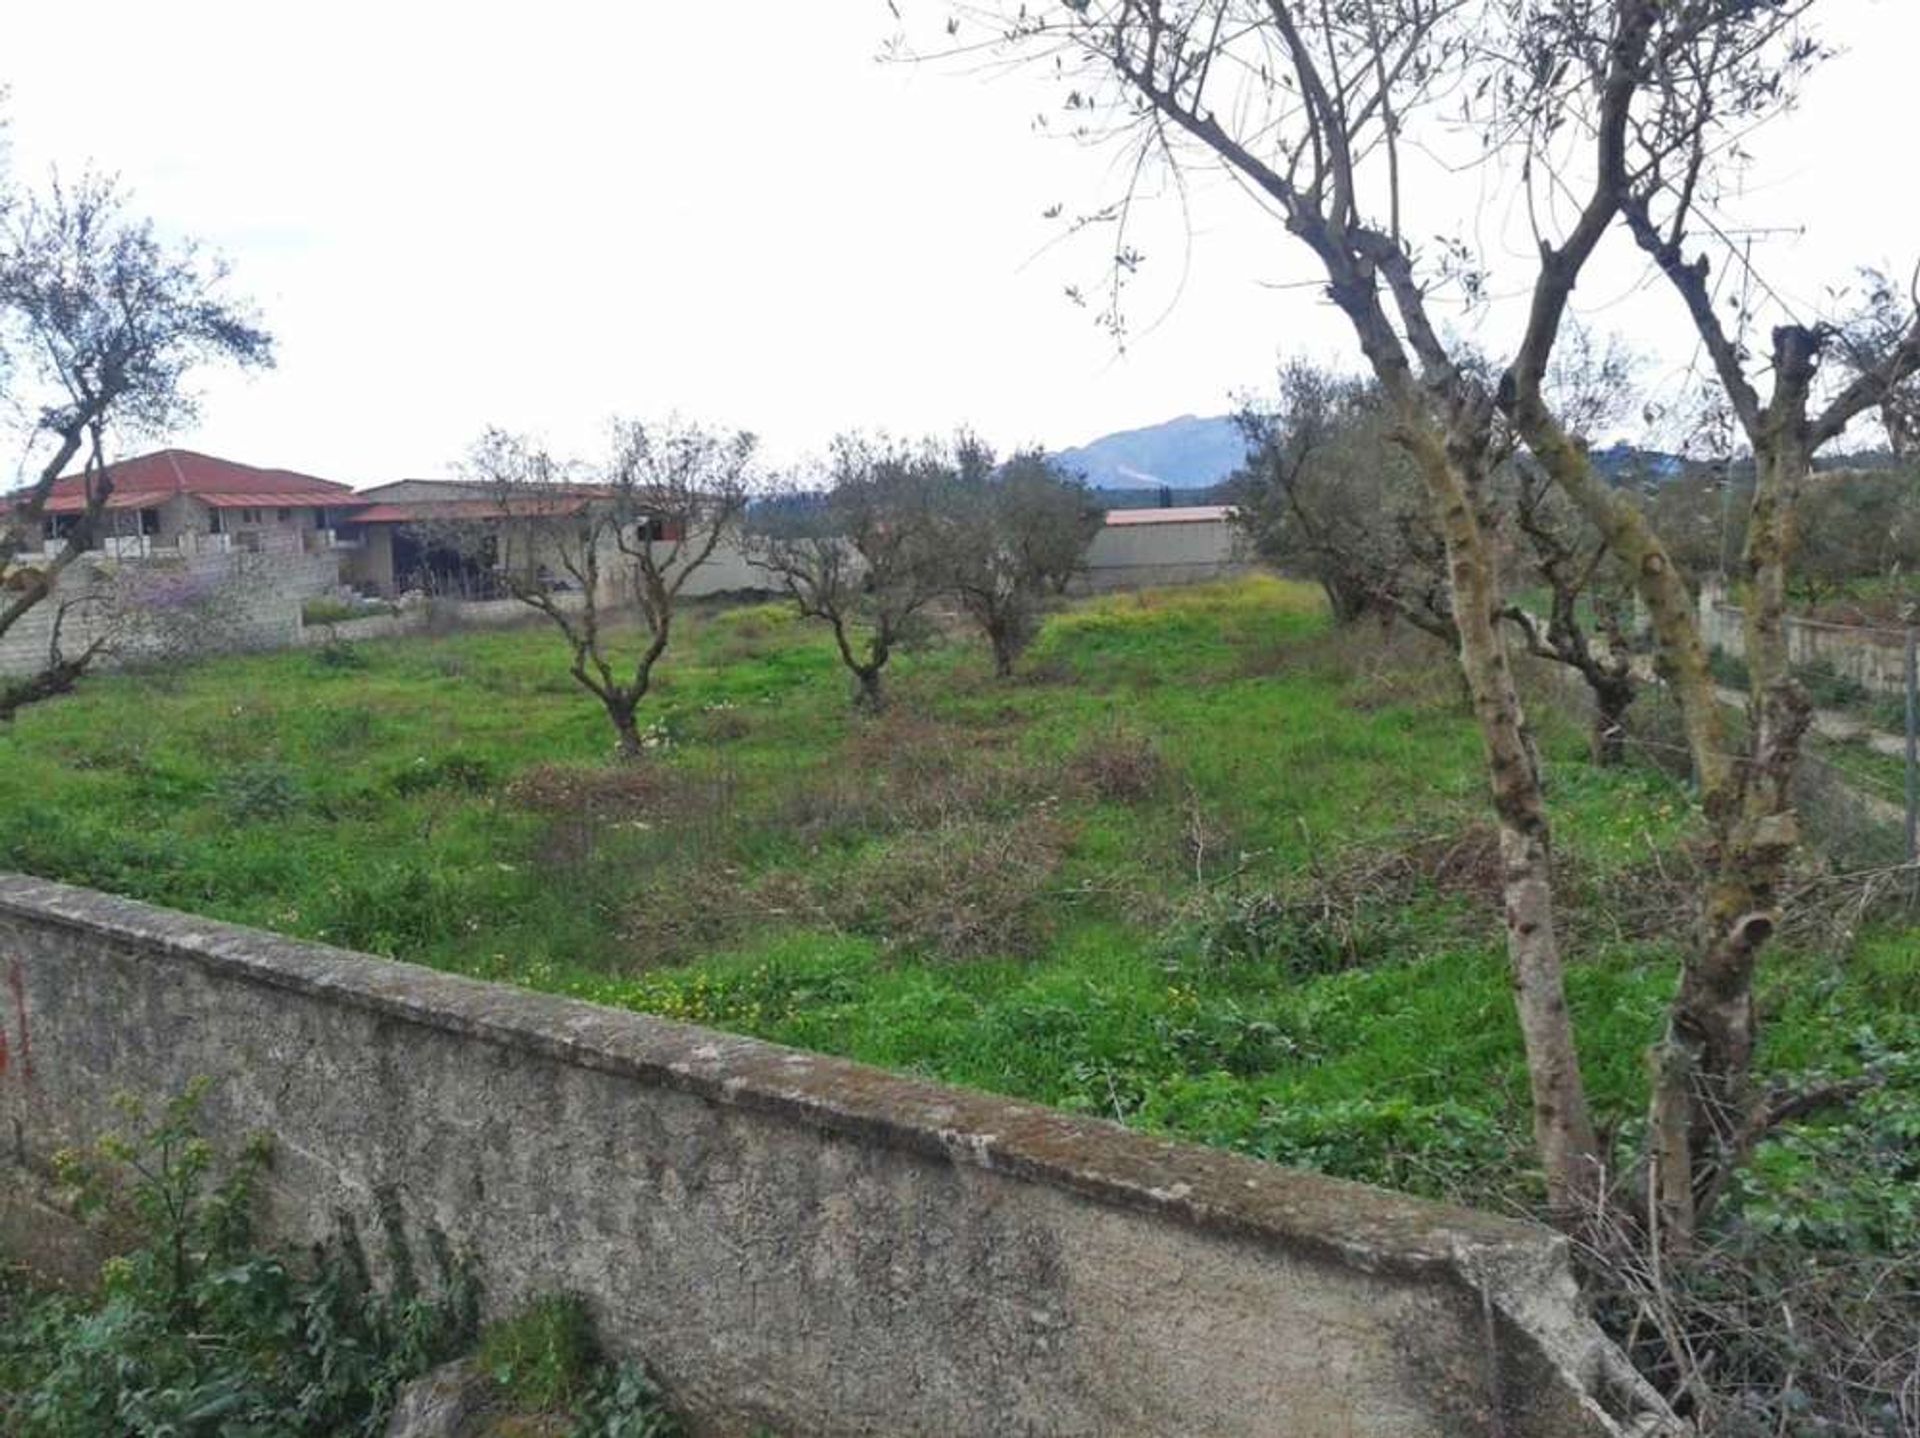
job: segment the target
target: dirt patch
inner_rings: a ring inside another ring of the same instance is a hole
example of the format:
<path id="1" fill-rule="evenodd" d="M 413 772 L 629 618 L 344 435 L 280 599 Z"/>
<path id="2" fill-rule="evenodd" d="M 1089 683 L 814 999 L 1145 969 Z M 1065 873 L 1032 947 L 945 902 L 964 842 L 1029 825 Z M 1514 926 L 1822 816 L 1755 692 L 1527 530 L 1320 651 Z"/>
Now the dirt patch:
<path id="1" fill-rule="evenodd" d="M 778 808 L 777 823 L 811 843 L 846 841 L 909 830 L 926 830 L 961 821 L 1011 817 L 1064 791 L 1060 766 L 1020 754 L 1017 730 L 1010 724 L 994 729 L 967 728 L 904 711 L 895 711 L 861 727 L 846 740 L 838 759 L 817 773 L 801 776 Z"/>

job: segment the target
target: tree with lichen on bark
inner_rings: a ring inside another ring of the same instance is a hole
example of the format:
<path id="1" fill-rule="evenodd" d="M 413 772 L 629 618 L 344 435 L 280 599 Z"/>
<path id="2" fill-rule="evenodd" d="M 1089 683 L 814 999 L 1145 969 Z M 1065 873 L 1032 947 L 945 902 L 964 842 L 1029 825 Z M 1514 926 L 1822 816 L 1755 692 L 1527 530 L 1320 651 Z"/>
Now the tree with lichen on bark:
<path id="1" fill-rule="evenodd" d="M 1592 470 L 1545 382 L 1563 331 L 1568 297 L 1603 237 L 1617 230 L 1625 197 L 1618 179 L 1629 138 L 1658 166 L 1685 152 L 1723 102 L 1749 122 L 1784 103 L 1807 53 L 1794 28 L 1802 6 L 1717 0 L 1675 6 L 1641 0 L 1352 0 L 1337 6 L 1239 0 L 1090 0 L 1050 7 L 953 4 L 950 48 L 978 45 L 1043 61 L 1063 82 L 1076 133 L 1130 142 L 1135 181 L 1155 163 L 1217 165 L 1254 193 L 1318 266 L 1328 298 L 1350 327 L 1377 384 L 1386 421 L 1422 487 L 1445 554 L 1448 597 L 1499 824 L 1508 948 L 1531 1088 L 1536 1142 L 1552 1209 L 1572 1227 L 1595 1209 L 1608 1169 L 1586 1103 L 1555 928 L 1554 871 L 1546 811 L 1511 667 L 1491 479 L 1506 429 L 1519 439 L 1647 596 L 1650 531 L 1617 520 L 1630 505 L 1597 504 L 1566 475 L 1570 455 Z M 1470 300 L 1487 292 L 1467 244 L 1415 245 L 1403 211 L 1408 166 L 1446 161 L 1449 132 L 1466 138 L 1465 164 L 1515 153 L 1524 180 L 1591 200 L 1569 210 L 1537 206 L 1533 299 L 1504 373 L 1446 338 L 1435 318 L 1436 294 L 1453 284 Z M 1677 576 L 1651 608 L 1662 653 L 1705 667 Z M 1123 289 L 1142 264 L 1127 235 L 1134 195 L 1094 216 L 1118 228 L 1108 322 L 1118 333 Z M 1757 855 L 1780 853 L 1777 814 L 1753 829 L 1746 846 Z M 1695 178 L 1725 153 L 1718 132 L 1696 150 Z M 1763 916 L 1730 931 L 1755 942 L 1771 925 Z M 1713 723 L 1688 706 L 1696 746 Z M 1703 900 L 1710 910 L 1725 900 L 1711 883 Z M 1546 216 L 1571 217 L 1550 234 Z M 1689 1006 L 1684 978 L 1676 1016 Z"/>
<path id="2" fill-rule="evenodd" d="M 1796 510 L 1816 453 L 1869 411 L 1899 415 L 1920 362 L 1920 296 L 1907 306 L 1883 297 L 1870 315 L 1841 326 L 1783 317 L 1765 350 L 1768 391 L 1763 397 L 1742 329 L 1751 315 L 1743 300 L 1729 329 L 1698 234 L 1718 243 L 1729 227 L 1713 210 L 1728 197 L 1727 169 L 1753 127 L 1782 109 L 1821 48 L 1800 26 L 1804 5 L 1755 6 L 1704 20 L 1656 86 L 1591 33 L 1584 43 L 1599 76 L 1581 132 L 1592 149 L 1580 220 L 1565 244 L 1546 244 L 1531 304 L 1530 339 L 1501 383 L 1500 401 L 1535 457 L 1620 557 L 1650 618 L 1659 667 L 1680 705 L 1707 832 L 1695 933 L 1652 1065 L 1650 1133 L 1645 1162 L 1650 1221 L 1668 1244 L 1684 1247 L 1754 1145 L 1801 1097 L 1756 1094 L 1752 1074 L 1757 1035 L 1754 989 L 1759 955 L 1778 926 L 1788 864 L 1800 841 L 1792 789 L 1812 711 L 1789 665 L 1785 619 L 1796 545 Z M 1730 733 L 1685 575 L 1643 508 L 1608 484 L 1543 398 L 1545 365 L 1584 258 L 1618 220 L 1653 264 L 1694 328 L 1755 471 L 1737 572 L 1744 589 L 1749 701 L 1747 733 L 1737 747 Z M 1521 117 L 1541 144 L 1566 118 L 1555 108 Z M 1821 364 L 1831 354 L 1842 378 L 1821 395 Z M 1541 38 L 1537 55 L 1565 41 Z"/>

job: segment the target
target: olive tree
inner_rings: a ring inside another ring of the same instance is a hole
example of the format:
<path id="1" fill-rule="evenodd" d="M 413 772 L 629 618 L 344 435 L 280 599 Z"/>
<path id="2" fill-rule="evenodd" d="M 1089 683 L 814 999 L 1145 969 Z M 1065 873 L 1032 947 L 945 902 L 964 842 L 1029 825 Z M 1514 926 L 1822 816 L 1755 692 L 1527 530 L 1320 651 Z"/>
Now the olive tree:
<path id="1" fill-rule="evenodd" d="M 1236 521 L 1263 559 L 1320 583 L 1336 621 L 1348 622 L 1369 613 L 1406 623 L 1455 649 L 1459 645 L 1444 545 L 1416 473 L 1398 445 L 1378 385 L 1299 360 L 1283 365 L 1275 398 L 1244 400 L 1235 418 L 1247 440 L 1249 461 L 1230 483 Z M 1591 754 L 1598 765 L 1620 763 L 1625 751 L 1625 716 L 1639 690 L 1626 623 L 1626 593 L 1605 544 L 1501 425 L 1496 426 L 1486 495 L 1505 591 L 1532 590 L 1545 599 L 1545 612 L 1509 596 L 1500 612 L 1528 656 L 1569 669 L 1586 685 L 1593 707 Z M 1552 378 L 1562 412 L 1589 434 L 1616 420 L 1632 397 L 1631 362 L 1617 341 L 1602 346 L 1579 334 Z"/>
<path id="2" fill-rule="evenodd" d="M 942 516 L 944 537 L 941 549 L 947 584 L 962 611 L 989 642 L 996 676 L 1005 679 L 1038 632 L 1048 598 L 1062 593 L 1085 568 L 1088 548 L 1104 520 L 1085 483 L 1066 474 L 1041 451 L 1021 451 L 998 465 L 986 449 L 972 441 L 962 443 Z"/>
<path id="3" fill-rule="evenodd" d="M 90 549 L 113 492 L 112 445 L 117 436 L 161 433 L 191 419 L 196 410 L 190 379 L 199 366 L 221 361 L 256 367 L 271 363 L 271 339 L 226 290 L 226 269 L 192 245 L 163 242 L 150 222 L 134 215 L 123 191 L 111 180 L 89 175 L 70 185 L 55 180 L 42 192 L 14 196 L 0 189 L 0 386 L 9 405 L 28 414 L 26 445 L 32 477 L 0 510 L 0 636 L 55 596 L 61 577 Z M 68 648 L 75 595 L 69 595 L 49 626 L 50 648 L 39 671 L 0 684 L 0 721 L 23 706 L 69 690 L 108 646 L 109 626 Z M 57 481 L 77 468 L 84 503 L 59 548 L 42 559 L 46 519 Z"/>
<path id="4" fill-rule="evenodd" d="M 1790 667 L 1785 619 L 1796 546 L 1795 511 L 1817 454 L 1866 414 L 1896 410 L 1920 367 L 1920 304 L 1845 352 L 1835 342 L 1844 327 L 1782 313 L 1763 346 L 1748 345 L 1741 314 L 1728 315 L 1711 276 L 1715 263 L 1744 264 L 1725 248 L 1728 166 L 1750 145 L 1750 132 L 1793 97 L 1796 79 L 1822 50 L 1803 23 L 1810 3 L 1664 7 L 1637 0 L 1618 0 L 1597 15 L 1563 14 L 1561 26 L 1527 31 L 1521 51 L 1534 63 L 1566 61 L 1585 77 L 1572 103 L 1582 154 L 1578 176 L 1560 174 L 1561 194 L 1577 203 L 1577 218 L 1561 241 L 1542 240 L 1526 338 L 1502 380 L 1497 399 L 1536 458 L 1619 558 L 1648 614 L 1660 669 L 1680 704 L 1707 836 L 1696 926 L 1655 1056 L 1645 1167 L 1654 1226 L 1670 1243 L 1684 1247 L 1739 1165 L 1782 1112 L 1798 1111 L 1754 1090 L 1756 963 L 1780 923 L 1787 867 L 1800 839 L 1793 787 L 1812 710 Z M 1754 474 L 1737 574 L 1743 583 L 1750 713 L 1738 740 L 1722 708 L 1693 600 L 1680 566 L 1641 505 L 1609 482 L 1546 398 L 1544 378 L 1581 269 L 1604 235 L 1621 224 L 1658 273 L 1695 333 Z M 1519 129 L 1549 149 L 1566 129 L 1568 99 L 1552 84 L 1536 88 L 1515 117 Z"/>
<path id="5" fill-rule="evenodd" d="M 855 435 L 837 437 L 824 473 L 807 493 L 762 508 L 747 527 L 746 557 L 792 600 L 800 615 L 828 625 L 839 657 L 854 679 L 854 706 L 876 713 L 886 705 L 883 674 L 895 651 L 918 634 L 927 608 L 945 588 L 940 509 L 952 473 L 938 447 L 930 443 L 916 447 Z"/>
<path id="6" fill-rule="evenodd" d="M 722 433 L 676 419 L 659 424 L 625 421 L 615 424 L 609 456 L 595 468 L 563 463 L 525 439 L 497 429 L 488 431 L 470 453 L 467 471 L 489 494 L 486 514 L 443 521 L 437 527 L 442 539 L 488 565 L 514 598 L 547 619 L 566 644 L 572 677 L 604 707 L 621 759 L 635 760 L 645 749 L 636 716 L 671 641 L 674 620 L 687 585 L 726 542 L 736 542 L 754 484 L 755 437 L 745 432 Z"/>
<path id="7" fill-rule="evenodd" d="M 1768 88 L 1755 77 L 1790 72 L 1805 56 L 1793 27 L 1799 6 L 1738 0 L 1344 0 L 1340 5 L 1248 0 L 1067 0 L 1052 6 L 958 4 L 947 8 L 956 40 L 1039 61 L 1060 78 L 1065 106 L 1080 132 L 1133 144 L 1136 177 L 1158 163 L 1224 168 L 1317 268 L 1326 294 L 1365 357 L 1394 436 L 1418 478 L 1445 553 L 1449 601 L 1498 823 L 1507 943 L 1530 1083 L 1535 1139 L 1552 1207 L 1570 1224 L 1594 1209 L 1608 1170 L 1582 1079 L 1556 929 L 1551 832 L 1512 666 L 1493 485 L 1507 425 L 1647 595 L 1647 526 L 1630 535 L 1572 470 L 1593 471 L 1573 425 L 1554 409 L 1547 380 L 1574 287 L 1603 237 L 1617 229 L 1625 198 L 1623 153 L 1633 144 L 1661 171 L 1696 138 L 1696 177 L 1725 160 L 1724 115 L 1749 124 L 1780 103 L 1791 86 Z M 1527 313 L 1512 352 L 1490 367 L 1447 334 L 1435 307 L 1443 292 L 1485 293 L 1484 275 L 1467 243 L 1418 244 L 1435 226 L 1412 214 L 1406 171 L 1447 150 L 1463 114 L 1494 152 L 1522 151 L 1521 177 L 1584 203 L 1536 206 Z M 1653 608 L 1657 638 L 1672 650 L 1690 619 L 1667 592 Z M 1116 267 L 1132 271 L 1140 257 L 1116 244 Z"/>
<path id="8" fill-rule="evenodd" d="M 1391 438 L 1391 424 L 1377 386 L 1298 360 L 1282 367 L 1275 397 L 1243 400 L 1234 418 L 1247 442 L 1248 462 L 1228 483 L 1235 521 L 1261 559 L 1320 584 L 1336 622 L 1348 623 L 1370 614 L 1400 619 L 1451 645 L 1457 642 L 1446 575 L 1444 547 L 1432 524 L 1430 507 L 1408 456 Z"/>

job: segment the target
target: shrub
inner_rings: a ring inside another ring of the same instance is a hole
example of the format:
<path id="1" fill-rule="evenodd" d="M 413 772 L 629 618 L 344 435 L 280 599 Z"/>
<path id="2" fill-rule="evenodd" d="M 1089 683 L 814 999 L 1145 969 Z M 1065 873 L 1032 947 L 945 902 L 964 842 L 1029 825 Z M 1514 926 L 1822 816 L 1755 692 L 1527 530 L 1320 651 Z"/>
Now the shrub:
<path id="1" fill-rule="evenodd" d="M 1906 728 L 1907 703 L 1904 695 L 1882 695 L 1872 700 L 1868 708 L 1870 722 L 1877 728 L 1902 734 Z"/>
<path id="2" fill-rule="evenodd" d="M 1251 1147 L 1260 1157 L 1291 1166 L 1304 1167 L 1413 1192 L 1458 1199 L 1470 1195 L 1478 1206 L 1493 1207 L 1496 1198 L 1486 1190 L 1490 1175 L 1511 1174 L 1515 1168 L 1512 1141 L 1491 1116 L 1458 1102 L 1423 1104 L 1395 1096 L 1371 1096 L 1301 1108 L 1272 1108 L 1261 1115 Z"/>
<path id="3" fill-rule="evenodd" d="M 676 776 L 657 765 L 593 766 L 541 763 L 518 772 L 507 787 L 506 798 L 518 807 L 549 816 L 589 814 L 606 819 L 634 819 L 659 814 L 669 803 Z"/>
<path id="4" fill-rule="evenodd" d="M 904 830 L 928 829 L 966 820 L 1013 817 L 1059 794 L 1070 780 L 1053 763 L 1018 755 L 1008 728 L 983 732 L 945 723 L 896 707 L 852 733 L 833 763 L 800 779 L 787 795 L 777 821 L 809 841 L 849 841 Z"/>
<path id="5" fill-rule="evenodd" d="M 1196 962 L 1205 967 L 1271 966 L 1296 979 L 1415 958 L 1435 927 L 1435 900 L 1464 899 L 1483 911 L 1497 906 L 1500 880 L 1497 836 L 1488 825 L 1472 825 L 1459 834 L 1411 836 L 1394 845 L 1355 847 L 1324 865 L 1316 861 L 1290 885 L 1272 890 L 1206 890 L 1172 924 L 1166 942 L 1170 963 Z"/>
<path id="6" fill-rule="evenodd" d="M 501 871 L 440 868 L 417 856 L 384 862 L 331 881 L 313 910 L 317 937 L 342 946 L 390 956 L 422 953 L 456 936 L 478 932 L 490 924 L 509 924 L 521 902 L 522 890 Z"/>
<path id="7" fill-rule="evenodd" d="M 372 709 L 358 705 L 344 705 L 335 707 L 318 707 L 310 713 L 310 731 L 313 743 L 318 747 L 353 752 L 364 747 L 375 737 L 378 718 Z"/>
<path id="8" fill-rule="evenodd" d="M 337 636 L 330 637 L 313 651 L 313 661 L 319 668 L 336 671 L 359 671 L 367 668 L 367 659 L 360 649 L 350 642 Z"/>
<path id="9" fill-rule="evenodd" d="M 469 1277 L 437 1246 L 438 1290 L 425 1295 L 402 1246 L 389 1255 L 395 1281 L 389 1292 L 376 1292 L 352 1229 L 321 1249 L 309 1271 L 251 1241 L 252 1192 L 271 1145 L 258 1138 L 225 1164 L 196 1128 L 206 1084 L 201 1080 L 152 1115 L 136 1100 L 120 1100 L 131 1132 L 102 1139 L 89 1154 L 64 1153 L 57 1163 L 84 1214 L 111 1216 L 133 1245 L 103 1268 L 101 1292 L 85 1299 L 17 1289 L 0 1304 L 0 1427 L 17 1438 L 91 1438 L 100 1434 L 196 1434 L 373 1435 L 381 1432 L 399 1385 L 459 1351 L 472 1329 L 476 1296 Z"/>
<path id="10" fill-rule="evenodd" d="M 1163 794 L 1168 782 L 1168 766 L 1151 738 L 1117 728 L 1082 745 L 1069 762 L 1068 773 L 1075 782 L 1100 800 L 1130 804 L 1143 802 Z"/>
<path id="11" fill-rule="evenodd" d="M 396 771 L 389 778 L 389 786 L 397 795 L 408 796 L 441 790 L 470 794 L 486 793 L 496 782 L 495 766 L 491 760 L 455 749 L 417 757 L 411 764 Z"/>
<path id="12" fill-rule="evenodd" d="M 1866 708 L 1873 696 L 1856 678 L 1839 673 L 1830 661 L 1820 660 L 1801 667 L 1797 672 L 1809 698 L 1817 708 L 1840 709 Z"/>
<path id="13" fill-rule="evenodd" d="M 605 1372 L 579 1408 L 571 1438 L 683 1438 L 685 1428 L 666 1405 L 665 1398 L 641 1365 L 626 1361 Z M 774 1438 L 765 1429 L 755 1430 L 754 1438 Z"/>
<path id="14" fill-rule="evenodd" d="M 1709 653 L 1709 667 L 1714 677 L 1719 683 L 1727 687 L 1745 690 L 1749 681 L 1748 669 L 1744 659 L 1733 655 L 1716 646 Z"/>
<path id="15" fill-rule="evenodd" d="M 305 600 L 302 606 L 302 621 L 305 626 L 325 626 L 378 615 L 390 615 L 398 612 L 396 606 L 382 601 L 363 599 L 345 599 L 333 596 L 321 596 Z"/>
<path id="16" fill-rule="evenodd" d="M 1038 808 L 1013 820 L 990 823 L 960 819 L 925 832 L 906 835 L 865 855 L 836 885 L 827 905 L 834 912 L 851 913 L 852 927 L 881 939 L 890 947 L 952 960 L 994 956 L 1024 956 L 1036 952 L 1052 932 L 1045 900 L 1069 844 L 1069 832 L 1049 810 Z"/>

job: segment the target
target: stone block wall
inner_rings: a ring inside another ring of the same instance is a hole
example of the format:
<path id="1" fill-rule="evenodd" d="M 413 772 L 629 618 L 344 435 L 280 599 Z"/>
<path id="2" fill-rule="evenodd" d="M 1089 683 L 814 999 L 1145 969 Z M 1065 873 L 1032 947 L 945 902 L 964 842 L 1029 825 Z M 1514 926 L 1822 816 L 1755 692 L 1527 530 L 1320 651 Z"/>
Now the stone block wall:
<path id="1" fill-rule="evenodd" d="M 303 601 L 330 591 L 338 584 L 339 558 L 331 552 L 308 552 L 296 547 L 283 552 L 214 551 L 123 560 L 85 556 L 64 571 L 52 594 L 0 636 L 0 674 L 36 673 L 47 662 L 52 629 L 62 604 L 69 606 L 62 628 L 63 650 L 70 655 L 83 650 L 94 636 L 106 630 L 114 635 L 113 646 L 101 667 L 168 661 L 204 653 L 289 647 L 299 642 Z"/>

